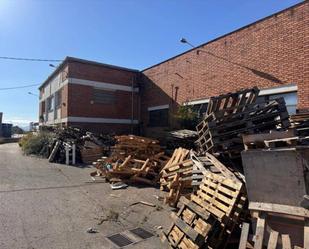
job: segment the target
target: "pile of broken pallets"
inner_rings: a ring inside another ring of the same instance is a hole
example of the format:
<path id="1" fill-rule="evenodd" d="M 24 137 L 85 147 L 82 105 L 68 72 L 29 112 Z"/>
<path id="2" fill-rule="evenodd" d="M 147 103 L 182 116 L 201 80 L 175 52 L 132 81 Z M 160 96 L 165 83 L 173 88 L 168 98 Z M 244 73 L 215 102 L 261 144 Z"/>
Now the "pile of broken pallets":
<path id="1" fill-rule="evenodd" d="M 116 136 L 116 144 L 111 148 L 112 154 L 108 157 L 103 157 L 92 164 L 98 169 L 90 175 L 94 176 L 98 175 L 103 177 L 111 183 L 119 182 L 132 183 L 138 183 L 156 186 L 159 180 L 159 173 L 169 158 L 170 157 L 165 156 L 157 140 L 131 135 L 127 136 L 123 135 L 124 136 Z"/>
<path id="2" fill-rule="evenodd" d="M 81 163 L 90 164 L 94 161 L 100 158 L 105 154 L 109 153 L 110 146 L 114 144 L 114 140 L 113 136 L 107 135 L 99 135 L 88 132 L 75 128 L 65 127 L 67 128 L 57 128 L 49 132 L 53 133 L 53 141 L 49 144 L 47 144 L 50 152 L 48 158 L 49 162 L 53 162 L 70 164 Z"/>
<path id="3" fill-rule="evenodd" d="M 199 137 L 197 141 L 198 152 L 177 150 L 162 171 L 161 176 L 161 184 L 162 190 L 168 190 L 166 201 L 169 205 L 179 208 L 177 213 L 171 213 L 172 225 L 162 234 L 161 239 L 167 248 L 237 248 L 241 249 L 252 248 L 256 249 L 269 248 L 309 248 L 308 210 L 309 206 L 308 184 L 309 160 L 309 138 L 300 135 L 295 127 L 291 126 L 288 113 L 283 99 L 279 98 L 263 103 L 257 103 L 258 89 L 254 88 L 211 98 L 204 120 L 197 127 Z M 181 187 L 181 182 L 186 182 L 186 192 Z M 191 166 L 184 167 L 184 163 Z"/>

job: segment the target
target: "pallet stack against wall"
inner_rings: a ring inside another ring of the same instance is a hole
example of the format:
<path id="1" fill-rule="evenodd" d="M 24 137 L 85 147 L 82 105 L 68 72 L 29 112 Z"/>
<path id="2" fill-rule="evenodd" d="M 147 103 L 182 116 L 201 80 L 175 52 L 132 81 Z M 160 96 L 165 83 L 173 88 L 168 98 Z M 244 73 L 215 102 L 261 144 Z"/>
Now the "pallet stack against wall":
<path id="1" fill-rule="evenodd" d="M 282 129 L 286 129 L 290 126 L 289 118 L 284 99 L 280 98 L 264 103 L 256 103 L 257 96 L 259 92 L 258 88 L 254 88 L 229 94 L 222 95 L 210 99 L 209 106 L 207 110 L 206 117 L 198 124 L 197 129 L 199 137 L 197 143 L 202 153 L 209 152 L 218 152 L 239 153 L 243 148 L 243 146 L 240 134 L 250 134 L 264 132 L 279 128 Z"/>

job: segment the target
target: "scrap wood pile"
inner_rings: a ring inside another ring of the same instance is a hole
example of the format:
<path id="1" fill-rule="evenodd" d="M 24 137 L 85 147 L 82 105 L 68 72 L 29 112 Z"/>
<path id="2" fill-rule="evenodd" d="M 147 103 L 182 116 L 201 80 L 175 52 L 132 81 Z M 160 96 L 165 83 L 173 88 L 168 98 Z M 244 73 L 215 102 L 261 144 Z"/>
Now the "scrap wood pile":
<path id="1" fill-rule="evenodd" d="M 112 154 L 108 157 L 102 158 L 93 163 L 96 167 L 97 171 L 91 174 L 92 176 L 99 175 L 105 177 L 105 179 L 112 183 L 116 182 L 137 183 L 146 184 L 156 186 L 159 180 L 159 174 L 162 168 L 168 159 L 164 154 L 157 140 L 131 135 L 127 136 L 116 136 L 116 144 L 111 148 Z"/>
<path id="2" fill-rule="evenodd" d="M 117 157 L 117 159 L 121 158 L 122 159 L 129 155 L 133 157 L 137 157 L 140 159 L 146 159 L 159 153 L 163 151 L 160 145 L 158 140 L 156 140 L 144 137 L 129 135 L 123 135 L 121 136 L 115 136 L 116 143 L 111 149 L 112 153 L 111 157 Z"/>
<path id="3" fill-rule="evenodd" d="M 296 130 L 297 134 L 297 135 L 308 136 L 309 134 L 309 112 L 301 112 L 303 113 L 298 113 L 290 116 L 291 127 L 292 127 Z"/>
<path id="4" fill-rule="evenodd" d="M 197 138 L 197 132 L 195 131 L 184 129 L 185 130 L 180 130 L 172 131 L 168 132 L 166 138 L 166 145 L 167 149 L 176 149 L 180 147 L 188 149 L 193 149 L 197 146 L 195 146 L 195 142 Z"/>
<path id="5" fill-rule="evenodd" d="M 105 154 L 109 152 L 110 146 L 114 144 L 114 140 L 112 136 L 108 135 L 98 135 L 75 128 L 59 128 L 55 129 L 51 132 L 53 135 L 53 139 L 49 146 L 49 152 L 48 158 L 50 162 L 65 163 L 67 155 L 65 151 L 69 150 L 71 154 L 73 146 L 76 150 L 74 153 L 76 157 L 74 160 L 78 163 L 91 163 Z"/>
<path id="6" fill-rule="evenodd" d="M 172 225 L 161 235 L 161 239 L 167 248 L 227 248 L 231 247 L 240 249 L 251 248 L 259 249 L 266 248 L 309 248 L 309 197 L 307 192 L 309 188 L 308 178 L 309 166 L 309 137 L 301 136 L 290 122 L 284 100 L 281 98 L 263 103 L 257 103 L 258 88 L 254 88 L 211 98 L 205 118 L 197 127 L 199 137 L 197 141 L 198 153 L 186 152 L 183 158 L 178 154 L 183 155 L 182 149 L 175 151 L 170 163 L 162 170 L 160 183 L 162 189 L 169 191 L 165 200 L 169 205 L 178 207 L 178 213 L 171 213 Z M 191 176 L 191 187 L 181 188 L 181 182 L 190 182 L 187 176 Z M 183 160 L 177 161 L 176 155 Z"/>

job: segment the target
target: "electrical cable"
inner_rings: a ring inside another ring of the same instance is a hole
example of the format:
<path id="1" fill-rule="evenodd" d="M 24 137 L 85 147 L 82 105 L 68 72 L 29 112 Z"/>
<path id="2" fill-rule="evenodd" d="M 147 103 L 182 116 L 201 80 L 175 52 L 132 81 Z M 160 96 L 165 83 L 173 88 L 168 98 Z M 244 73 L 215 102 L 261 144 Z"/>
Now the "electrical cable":
<path id="1" fill-rule="evenodd" d="M 30 85 L 26 85 L 13 87 L 1 88 L 0 89 L 1 90 L 11 90 L 15 89 L 26 88 L 41 85 L 39 84 L 32 84 Z"/>
<path id="2" fill-rule="evenodd" d="M 49 59 L 43 59 L 27 58 L 22 58 L 14 57 L 0 56 L 0 59 L 12 60 L 25 61 L 30 61 L 45 62 L 60 62 L 63 60 Z"/>

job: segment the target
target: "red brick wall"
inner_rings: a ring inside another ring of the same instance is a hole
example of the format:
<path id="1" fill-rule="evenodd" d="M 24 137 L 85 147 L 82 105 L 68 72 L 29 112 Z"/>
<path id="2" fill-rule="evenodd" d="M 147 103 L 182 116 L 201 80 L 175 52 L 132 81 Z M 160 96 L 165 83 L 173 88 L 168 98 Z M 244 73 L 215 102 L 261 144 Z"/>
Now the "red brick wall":
<path id="1" fill-rule="evenodd" d="M 142 72 L 148 79 L 144 81 L 142 92 L 142 113 L 144 122 L 147 123 L 147 107 L 173 103 L 182 103 L 186 101 L 209 97 L 243 88 L 257 86 L 261 88 L 275 87 L 295 82 L 298 86 L 298 109 L 309 108 L 309 2 L 308 1 L 237 31 L 215 40 L 196 49 L 145 70 Z M 205 51 L 197 54 L 197 50 Z M 178 87 L 177 94 L 174 93 Z"/>
<path id="2" fill-rule="evenodd" d="M 93 87 L 89 86 L 78 85 L 68 84 L 68 116 L 85 117 L 107 118 L 124 119 L 131 119 L 131 92 L 119 91 L 114 91 L 115 99 L 115 103 L 111 104 L 93 103 Z M 134 95 L 134 119 L 138 119 L 138 107 L 139 97 L 136 92 Z"/>
<path id="3" fill-rule="evenodd" d="M 120 84 L 122 85 L 131 86 L 132 82 L 137 75 L 137 73 L 131 71 L 118 69 L 107 67 L 97 65 L 81 63 L 82 62 L 69 61 L 69 77 L 88 80 L 97 81 L 108 83 Z"/>
<path id="4" fill-rule="evenodd" d="M 67 84 L 67 103 L 68 103 L 66 116 L 103 118 L 124 119 L 131 119 L 132 113 L 132 93 L 130 92 L 117 90 L 113 92 L 115 99 L 115 103 L 111 104 L 95 103 L 93 100 L 93 87 L 75 84 Z M 73 61 L 69 61 L 69 77 L 74 78 L 89 80 L 107 83 L 117 84 L 131 87 L 133 79 L 134 87 L 137 87 L 138 77 L 138 73 L 125 70 L 78 62 Z M 114 132 L 118 134 L 129 133 L 131 130 L 131 124 L 116 124 L 82 123 L 68 123 L 72 126 L 83 128 L 95 132 Z M 139 120 L 139 110 L 140 98 L 138 93 L 134 93 L 133 98 L 134 105 L 133 118 Z"/>

